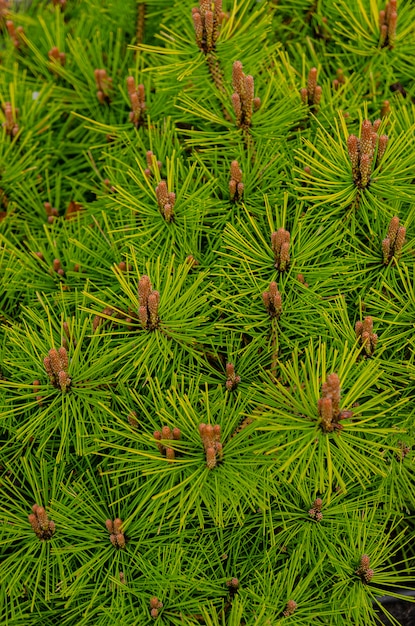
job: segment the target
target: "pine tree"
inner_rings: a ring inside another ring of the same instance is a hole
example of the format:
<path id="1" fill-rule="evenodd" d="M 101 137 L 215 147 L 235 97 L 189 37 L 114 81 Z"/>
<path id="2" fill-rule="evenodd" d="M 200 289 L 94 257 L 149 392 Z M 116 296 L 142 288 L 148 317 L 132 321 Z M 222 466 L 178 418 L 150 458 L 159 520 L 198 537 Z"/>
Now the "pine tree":
<path id="1" fill-rule="evenodd" d="M 235 0 L 0 0 L 0 613 L 2 625 L 90 626 L 162 624 L 166 626 L 372 625 L 382 612 L 398 625 L 381 599 L 385 594 L 413 602 L 415 480 L 413 403 L 415 398 L 414 149 L 415 8 L 409 0 L 279 0 Z"/>

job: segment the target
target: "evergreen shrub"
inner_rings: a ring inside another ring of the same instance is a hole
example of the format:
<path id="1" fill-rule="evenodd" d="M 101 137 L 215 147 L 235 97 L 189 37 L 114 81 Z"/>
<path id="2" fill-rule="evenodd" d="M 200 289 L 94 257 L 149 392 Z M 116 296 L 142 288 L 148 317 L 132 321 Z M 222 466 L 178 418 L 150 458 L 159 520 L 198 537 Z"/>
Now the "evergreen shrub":
<path id="1" fill-rule="evenodd" d="M 415 245 L 415 4 L 410 0 L 272 0 L 0 0 L 0 621 L 3 626 L 143 626 L 154 623 L 167 626 L 277 626 L 346 625 L 406 624 L 390 614 L 390 597 L 410 603 L 414 599 L 415 427 Z"/>

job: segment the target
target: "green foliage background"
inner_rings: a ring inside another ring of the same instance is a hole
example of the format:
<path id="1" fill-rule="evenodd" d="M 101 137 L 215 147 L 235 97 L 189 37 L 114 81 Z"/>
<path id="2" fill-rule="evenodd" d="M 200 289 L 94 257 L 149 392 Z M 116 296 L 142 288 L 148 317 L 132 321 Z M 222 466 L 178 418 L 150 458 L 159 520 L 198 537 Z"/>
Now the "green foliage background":
<path id="1" fill-rule="evenodd" d="M 410 0 L 399 0 L 395 47 L 379 46 L 379 14 L 384 0 L 223 0 L 224 18 L 214 54 L 222 76 L 222 85 L 213 82 L 205 54 L 196 46 L 190 0 L 67 0 L 64 8 L 45 0 L 0 5 L 0 221 L 0 617 L 3 625 L 128 626 L 149 624 L 231 626 L 375 624 L 381 595 L 403 596 L 414 587 L 414 510 L 415 280 L 414 253 L 415 7 Z M 378 119 L 389 138 L 386 154 L 366 190 L 355 187 L 347 149 L 348 134 L 359 135 L 362 119 Z M 232 106 L 232 64 L 238 59 L 253 78 L 261 104 L 248 131 L 238 128 Z M 317 406 L 324 380 L 333 371 L 341 378 L 341 408 L 354 412 L 338 431 L 323 432 Z M 145 273 L 160 293 L 159 327 L 151 332 L 138 322 L 138 281 Z M 42 362 L 49 350 L 64 345 L 68 349 L 71 387 L 66 394 L 51 385 Z M 209 470 L 198 428 L 201 423 L 220 424 L 224 460 Z M 382 241 L 395 214 L 407 231 L 401 257 L 383 264 Z M 270 235 L 280 227 L 291 231 L 290 263 L 286 272 L 276 270 Z M 126 76 L 144 85 L 146 106 L 139 128 L 130 123 Z M 27 519 L 35 503 L 44 506 L 57 531 L 50 540 L 39 540 Z M 355 322 L 371 315 L 379 339 L 374 354 L 367 358 L 355 334 Z M 316 66 L 323 95 L 317 112 L 302 103 L 300 94 L 311 68 Z M 173 463 L 160 454 L 153 433 L 165 426 L 181 430 Z M 162 178 L 176 195 L 173 221 L 167 222 L 158 208 L 155 187 Z M 271 319 L 261 297 L 274 280 L 282 296 L 282 315 Z M 110 103 L 99 104 L 93 72 L 102 67 L 113 80 Z M 243 201 L 231 202 L 229 193 L 230 164 L 236 159 L 243 172 Z M 104 520 L 122 518 L 126 549 L 113 547 Z M 233 363 L 241 381 L 233 391 L 226 388 L 226 363 Z M 357 573 L 362 555 L 368 554 L 373 575 L 367 584 Z M 18 135 L 8 135 L 4 103 L 11 105 Z M 7 19 L 24 28 L 16 48 L 7 30 Z M 55 46 L 67 56 L 64 67 L 49 60 L 48 51 Z M 321 522 L 308 513 L 316 498 L 322 498 Z M 150 599 L 155 595 L 163 604 L 156 619 L 150 615 Z M 162 165 L 145 174 L 148 149 Z M 298 605 L 292 615 L 283 615 L 290 599 Z M 57 209 L 55 218 L 47 219 L 46 202 Z M 68 205 L 77 202 L 82 210 L 68 215 Z M 345 82 L 332 84 L 340 67 Z M 227 583 L 234 577 L 240 582 L 236 592 Z M 144 32 L 137 32 L 137 22 L 144 17 Z"/>

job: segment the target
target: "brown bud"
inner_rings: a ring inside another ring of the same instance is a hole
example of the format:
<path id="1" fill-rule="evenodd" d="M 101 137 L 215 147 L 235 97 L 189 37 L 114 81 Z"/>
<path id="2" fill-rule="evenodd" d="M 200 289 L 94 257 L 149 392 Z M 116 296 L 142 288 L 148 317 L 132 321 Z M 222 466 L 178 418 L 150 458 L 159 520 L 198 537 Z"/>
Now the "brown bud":
<path id="1" fill-rule="evenodd" d="M 398 15 L 396 11 L 392 11 L 389 15 L 388 32 L 388 38 L 389 48 L 391 49 L 394 47 L 396 35 L 396 29 L 397 19 Z M 390 2 L 391 6 L 392 2 Z"/>
<path id="2" fill-rule="evenodd" d="M 170 428 L 167 426 L 163 426 L 162 429 L 161 434 L 161 438 L 164 439 L 172 439 L 172 434 Z"/>
<path id="3" fill-rule="evenodd" d="M 148 320 L 148 314 L 147 307 L 145 306 L 140 306 L 139 311 L 138 313 L 140 322 L 143 328 L 147 328 Z"/>
<path id="4" fill-rule="evenodd" d="M 71 339 L 71 335 L 70 328 L 68 322 L 64 321 L 62 325 L 62 328 L 65 334 L 68 338 L 69 339 Z"/>
<path id="5" fill-rule="evenodd" d="M 209 51 L 212 49 L 214 41 L 213 42 L 214 35 L 213 31 L 214 27 L 213 17 L 213 13 L 210 9 L 205 12 L 205 23 L 206 45 L 206 50 Z"/>
<path id="6" fill-rule="evenodd" d="M 231 162 L 230 172 L 231 178 L 235 180 L 237 183 L 242 181 L 242 171 L 240 167 L 239 166 L 238 161 L 235 160 Z"/>
<path id="7" fill-rule="evenodd" d="M 361 127 L 361 150 L 362 154 L 371 155 L 372 151 L 372 134 L 373 130 L 372 123 L 368 120 L 363 120 Z"/>
<path id="8" fill-rule="evenodd" d="M 208 424 L 206 424 L 204 430 L 204 434 L 205 438 L 209 441 L 213 441 L 213 429 L 212 425 Z"/>
<path id="9" fill-rule="evenodd" d="M 49 377 L 53 385 L 55 381 L 55 379 L 54 372 L 53 371 L 51 361 L 49 357 L 45 357 L 43 361 L 45 369 Z"/>
<path id="10" fill-rule="evenodd" d="M 395 245 L 395 242 L 396 236 L 398 232 L 400 220 L 397 216 L 394 216 L 391 220 L 389 224 L 387 237 L 389 238 L 392 247 L 396 246 Z"/>
<path id="11" fill-rule="evenodd" d="M 394 255 L 397 260 L 401 254 L 402 248 L 405 242 L 406 232 L 406 228 L 404 227 L 399 227 L 398 231 L 397 232 L 395 241 L 394 246 Z"/>
<path id="12" fill-rule="evenodd" d="M 242 110 L 241 99 L 239 94 L 235 92 L 231 95 L 233 109 L 235 114 L 236 120 L 237 125 L 240 126 L 242 118 Z"/>
<path id="13" fill-rule="evenodd" d="M 321 510 L 323 502 L 321 498 L 316 498 L 314 502 L 313 503 L 314 508 L 319 511 Z"/>
<path id="14" fill-rule="evenodd" d="M 361 337 L 362 344 L 364 348 L 367 355 L 370 356 L 371 354 L 371 347 L 370 336 L 369 332 L 365 331 L 363 331 Z"/>
<path id="15" fill-rule="evenodd" d="M 374 575 L 374 570 L 369 568 L 364 572 L 364 576 L 365 582 L 369 583 L 373 577 Z"/>
<path id="16" fill-rule="evenodd" d="M 275 281 L 271 281 L 269 285 L 269 292 L 271 297 L 274 298 L 277 293 L 278 293 L 277 284 Z"/>
<path id="17" fill-rule="evenodd" d="M 331 398 L 324 397 L 319 400 L 319 412 L 322 419 L 322 425 L 324 430 L 330 430 L 333 418 L 333 404 Z"/>
<path id="18" fill-rule="evenodd" d="M 28 519 L 30 523 L 32 528 L 35 532 L 36 534 L 40 531 L 40 527 L 39 522 L 37 516 L 33 513 L 28 515 Z"/>
<path id="19" fill-rule="evenodd" d="M 163 210 L 163 215 L 165 220 L 169 223 L 173 221 L 174 214 L 172 205 L 170 203 L 166 203 Z"/>
<path id="20" fill-rule="evenodd" d="M 254 97 L 253 100 L 253 104 L 254 110 L 255 112 L 259 110 L 261 106 L 261 98 L 259 97 Z"/>
<path id="21" fill-rule="evenodd" d="M 373 132 L 376 134 L 381 124 L 382 120 L 380 119 L 376 119 L 373 123 Z"/>
<path id="22" fill-rule="evenodd" d="M 206 449 L 206 461 L 208 469 L 213 469 L 216 465 L 216 453 L 214 448 L 210 447 Z"/>
<path id="23" fill-rule="evenodd" d="M 338 403 L 340 399 L 340 381 L 338 376 L 336 373 L 332 373 L 327 376 L 326 384 L 334 403 Z"/>
<path id="24" fill-rule="evenodd" d="M 388 136 L 386 135 L 381 135 L 379 138 L 376 165 L 377 166 L 379 165 L 385 153 L 388 141 Z"/>
<path id="25" fill-rule="evenodd" d="M 66 371 L 68 368 L 68 357 L 66 349 L 64 347 L 60 347 L 58 352 L 61 363 L 61 368 Z"/>
<path id="26" fill-rule="evenodd" d="M 370 559 L 368 555 L 367 554 L 363 554 L 360 561 L 360 567 L 364 569 L 365 569 L 369 568 L 370 564 Z"/>
<path id="27" fill-rule="evenodd" d="M 232 202 L 235 198 L 237 190 L 237 182 L 233 179 L 232 178 L 229 182 L 229 187 L 230 199 Z"/>
<path id="28" fill-rule="evenodd" d="M 314 101 L 314 94 L 317 83 L 317 68 L 314 67 L 310 69 L 307 82 L 308 103 L 313 105 Z"/>
<path id="29" fill-rule="evenodd" d="M 130 95 L 134 93 L 135 91 L 135 81 L 133 76 L 128 76 L 126 80 L 128 94 Z"/>
<path id="30" fill-rule="evenodd" d="M 160 208 L 164 208 L 165 204 L 167 204 L 169 201 L 168 193 L 167 184 L 165 180 L 161 180 L 159 184 L 157 185 L 156 190 L 156 196 L 158 204 Z"/>
<path id="31" fill-rule="evenodd" d="M 150 170 L 153 166 L 153 159 L 154 155 L 152 151 L 150 149 L 146 154 L 146 159 L 147 165 Z"/>
<path id="32" fill-rule="evenodd" d="M 108 519 L 105 521 L 105 525 L 109 533 L 112 534 L 114 532 L 113 528 L 113 524 L 112 520 Z"/>
<path id="33" fill-rule="evenodd" d="M 194 11 L 192 11 L 192 15 L 194 28 L 195 32 L 197 46 L 202 49 L 203 35 L 203 25 L 202 18 L 198 10 L 197 9 Z"/>
<path id="34" fill-rule="evenodd" d="M 58 351 L 55 349 L 50 349 L 48 355 L 49 353 L 49 357 L 52 369 L 55 375 L 57 375 L 62 368 L 61 365 L 61 360 Z"/>
<path id="35" fill-rule="evenodd" d="M 233 88 L 238 95 L 243 96 L 244 94 L 244 79 L 243 66 L 241 62 L 238 60 L 233 63 L 232 74 L 232 82 Z"/>
<path id="36" fill-rule="evenodd" d="M 279 267 L 280 271 L 284 271 L 287 267 L 290 261 L 289 248 L 290 245 L 289 242 L 283 242 L 281 246 Z"/>
<path id="37" fill-rule="evenodd" d="M 58 374 L 58 376 L 59 386 L 63 393 L 65 393 L 67 389 L 70 385 L 71 384 L 71 380 L 66 371 L 61 370 Z"/>
<path id="38" fill-rule="evenodd" d="M 322 92 L 322 87 L 318 85 L 317 85 L 315 89 L 314 96 L 314 102 L 313 100 L 314 107 L 317 107 L 319 104 L 321 100 Z"/>
<path id="39" fill-rule="evenodd" d="M 384 100 L 382 104 L 381 112 L 381 116 L 382 118 L 387 116 L 390 115 L 391 111 L 390 103 L 388 100 Z"/>
<path id="40" fill-rule="evenodd" d="M 383 263 L 386 265 L 388 264 L 391 257 L 391 243 L 389 238 L 385 238 L 382 242 Z"/>
<path id="41" fill-rule="evenodd" d="M 166 458 L 170 461 L 174 460 L 175 458 L 175 453 L 174 449 L 170 448 L 166 448 Z"/>
<path id="42" fill-rule="evenodd" d="M 226 366 L 226 376 L 229 378 L 233 378 L 235 375 L 235 371 L 234 364 L 232 363 L 227 363 Z"/>
<path id="43" fill-rule="evenodd" d="M 133 410 L 129 413 L 127 420 L 128 419 L 129 424 L 134 428 L 138 428 L 139 423 L 138 425 L 137 412 Z"/>
<path id="44" fill-rule="evenodd" d="M 280 292 L 276 291 L 278 292 L 274 295 L 272 304 L 273 306 L 273 312 L 271 313 L 277 317 L 279 317 L 282 312 L 282 298 Z"/>
<path id="45" fill-rule="evenodd" d="M 283 615 L 286 617 L 293 615 L 297 607 L 297 603 L 293 600 L 291 599 L 287 602 L 284 612 L 283 610 Z"/>
<path id="46" fill-rule="evenodd" d="M 215 445 L 216 447 L 216 451 L 217 459 L 218 461 L 222 461 L 223 457 L 223 446 L 221 442 L 217 442 Z"/>
<path id="47" fill-rule="evenodd" d="M 160 299 L 160 295 L 158 291 L 152 291 L 148 297 L 148 309 L 152 326 L 156 325 L 158 318 L 158 310 Z"/>
<path id="48" fill-rule="evenodd" d="M 113 527 L 114 531 L 112 531 L 116 534 L 121 532 L 122 525 L 122 521 L 120 518 L 116 518 L 113 523 Z"/>
<path id="49" fill-rule="evenodd" d="M 147 275 L 143 275 L 140 280 L 138 284 L 138 288 L 139 302 L 140 306 L 147 306 L 147 302 L 148 296 L 151 291 L 151 283 L 149 278 Z"/>
<path id="50" fill-rule="evenodd" d="M 338 68 L 336 74 L 337 79 L 341 85 L 345 83 L 345 79 L 343 70 L 342 68 Z"/>
<path id="51" fill-rule="evenodd" d="M 363 323 L 363 330 L 368 333 L 371 334 L 373 330 L 373 318 L 369 316 L 368 316 L 364 318 Z"/>
<path id="52" fill-rule="evenodd" d="M 213 436 L 215 441 L 219 441 L 221 433 L 221 429 L 220 425 L 216 424 L 217 425 L 214 425 L 212 430 Z"/>
<path id="53" fill-rule="evenodd" d="M 368 153 L 361 154 L 360 163 L 360 169 L 361 187 L 364 188 L 368 186 L 370 179 L 371 162 L 371 158 Z"/>
<path id="54" fill-rule="evenodd" d="M 47 530 L 48 528 L 48 517 L 44 508 L 40 506 L 37 509 L 36 513 L 39 523 L 40 526 L 42 530 Z"/>

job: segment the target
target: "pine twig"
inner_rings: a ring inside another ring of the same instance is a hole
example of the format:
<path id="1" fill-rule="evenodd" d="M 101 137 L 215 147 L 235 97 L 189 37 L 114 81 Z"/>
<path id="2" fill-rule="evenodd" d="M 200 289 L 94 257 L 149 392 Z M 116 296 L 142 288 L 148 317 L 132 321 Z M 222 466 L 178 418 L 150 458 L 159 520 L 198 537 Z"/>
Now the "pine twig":
<path id="1" fill-rule="evenodd" d="M 146 3 L 138 1 L 137 19 L 136 28 L 136 43 L 141 45 L 144 41 L 145 25 L 146 7 Z M 138 55 L 138 50 L 137 53 Z"/>

